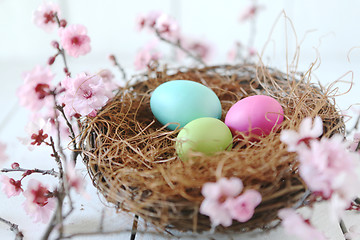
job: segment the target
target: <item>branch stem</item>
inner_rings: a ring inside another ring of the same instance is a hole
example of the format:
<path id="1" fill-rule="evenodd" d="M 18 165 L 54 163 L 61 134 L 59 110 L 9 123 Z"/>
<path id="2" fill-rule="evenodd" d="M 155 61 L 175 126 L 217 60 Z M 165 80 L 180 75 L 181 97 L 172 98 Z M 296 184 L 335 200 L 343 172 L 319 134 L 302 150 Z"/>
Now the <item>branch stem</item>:
<path id="1" fill-rule="evenodd" d="M 0 218 L 0 222 L 2 222 L 9 226 L 11 231 L 15 233 L 15 240 L 22 240 L 24 237 L 23 233 L 20 231 L 18 225 L 11 222 L 1 217 Z"/>
<path id="2" fill-rule="evenodd" d="M 200 57 L 195 55 L 185 48 L 180 44 L 180 41 L 174 42 L 171 41 L 165 38 L 156 30 L 155 32 L 157 37 L 164 42 L 165 42 L 179 49 L 192 58 L 198 62 L 206 67 L 207 65 Z"/>
<path id="3" fill-rule="evenodd" d="M 30 169 L 19 168 L 15 169 L 11 169 L 3 168 L 5 169 L 0 169 L 0 172 L 4 173 L 13 172 L 24 172 L 31 171 L 33 173 L 39 173 L 43 175 L 51 175 L 55 177 L 59 177 L 59 173 L 54 170 L 55 169 L 46 170 L 36 169 L 38 168 Z"/>

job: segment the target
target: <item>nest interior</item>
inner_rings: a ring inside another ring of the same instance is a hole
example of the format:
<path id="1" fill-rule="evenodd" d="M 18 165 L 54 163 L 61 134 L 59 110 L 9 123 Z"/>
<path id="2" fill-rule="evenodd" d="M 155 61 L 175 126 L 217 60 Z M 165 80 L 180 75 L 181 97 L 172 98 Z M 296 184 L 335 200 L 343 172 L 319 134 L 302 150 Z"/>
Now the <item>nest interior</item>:
<path id="1" fill-rule="evenodd" d="M 284 73 L 273 69 L 254 65 L 245 65 L 229 66 L 225 65 L 201 68 L 154 71 L 138 76 L 134 84 L 120 89 L 117 95 L 93 118 L 86 118 L 80 141 L 82 148 L 84 161 L 94 184 L 105 198 L 119 209 L 134 213 L 160 228 L 199 232 L 209 230 L 211 225 L 208 217 L 200 214 L 199 209 L 202 200 L 201 189 L 204 183 L 213 182 L 222 177 L 238 177 L 244 182 L 244 189 L 256 189 L 262 194 L 262 202 L 255 210 L 255 214 L 248 222 L 242 223 L 234 221 L 230 227 L 226 228 L 219 226 L 215 229 L 220 232 L 232 231 L 237 232 L 249 231 L 258 228 L 266 228 L 277 216 L 277 210 L 294 205 L 302 196 L 306 188 L 298 174 L 295 154 L 287 152 L 287 146 L 279 140 L 281 129 L 297 129 L 302 119 L 308 117 L 320 116 L 324 123 L 324 136 L 344 131 L 344 123 L 327 91 L 311 84 L 305 76 Z M 206 85 L 216 93 L 222 104 L 222 121 L 231 106 L 242 98 L 259 94 L 268 95 L 278 100 L 284 110 L 284 121 L 279 130 L 255 141 L 246 136 L 235 138 L 232 151 L 219 152 L 212 156 L 199 155 L 185 162 L 181 161 L 176 154 L 175 143 L 178 130 L 170 131 L 156 121 L 149 107 L 151 92 L 162 83 L 175 79 L 192 80 Z"/>

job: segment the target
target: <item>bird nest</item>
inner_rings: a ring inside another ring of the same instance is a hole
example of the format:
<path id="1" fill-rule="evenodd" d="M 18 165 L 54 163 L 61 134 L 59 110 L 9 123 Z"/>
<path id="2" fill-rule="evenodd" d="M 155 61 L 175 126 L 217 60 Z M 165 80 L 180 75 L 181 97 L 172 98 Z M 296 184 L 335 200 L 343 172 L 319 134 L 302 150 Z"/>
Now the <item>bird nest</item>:
<path id="1" fill-rule="evenodd" d="M 94 117 L 88 117 L 83 123 L 83 129 L 80 142 L 83 150 L 83 159 L 94 185 L 107 200 L 121 210 L 134 213 L 149 222 L 162 229 L 200 232 L 209 230 L 211 226 L 209 218 L 199 213 L 199 207 L 204 198 L 200 192 L 204 183 L 213 182 L 222 177 L 236 177 L 241 179 L 245 189 L 255 189 L 261 193 L 262 201 L 249 221 L 242 223 L 236 221 L 229 227 L 218 226 L 215 230 L 221 232 L 243 232 L 270 226 L 277 217 L 277 211 L 282 208 L 294 206 L 304 194 L 306 187 L 299 175 L 295 153 L 289 153 L 285 144 L 281 142 L 279 137 L 282 129 L 298 129 L 300 122 L 306 117 L 320 116 L 323 120 L 324 136 L 329 136 L 335 133 L 344 133 L 344 124 L 342 119 L 326 89 L 311 84 L 304 75 L 293 73 L 284 73 L 274 69 L 249 64 L 232 66 L 226 65 L 201 68 L 181 68 L 173 70 L 153 71 L 135 77 L 135 83 L 120 89 L 117 95 Z M 234 138 L 232 151 L 219 152 L 211 156 L 200 155 L 185 162 L 179 159 L 175 149 L 176 137 L 179 130 L 168 130 L 155 119 L 150 108 L 150 96 L 154 89 L 162 83 L 176 79 L 180 79 L 196 81 L 212 89 L 220 99 L 222 107 L 222 121 L 231 106 L 241 99 L 253 95 L 268 95 L 278 100 L 284 111 L 284 121 L 279 129 L 267 136 L 255 139 L 246 135 Z"/>

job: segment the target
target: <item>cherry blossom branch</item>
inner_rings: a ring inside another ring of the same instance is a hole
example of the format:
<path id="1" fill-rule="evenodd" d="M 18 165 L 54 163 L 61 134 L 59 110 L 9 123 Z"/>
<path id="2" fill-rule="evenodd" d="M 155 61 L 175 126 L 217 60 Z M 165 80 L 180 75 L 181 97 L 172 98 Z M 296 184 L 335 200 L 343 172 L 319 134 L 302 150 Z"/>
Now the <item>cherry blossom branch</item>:
<path id="1" fill-rule="evenodd" d="M 55 177 L 59 177 L 59 173 L 54 170 L 55 169 L 46 170 L 36 169 L 38 168 L 30 169 L 19 168 L 15 169 L 11 169 L 3 168 L 5 169 L 1 169 L 0 172 L 4 173 L 13 172 L 18 172 L 33 173 L 39 173 L 43 175 L 51 175 Z"/>
<path id="2" fill-rule="evenodd" d="M 0 222 L 2 222 L 8 225 L 9 227 L 10 225 L 10 230 L 15 233 L 16 237 L 15 235 L 15 240 L 22 240 L 24 237 L 23 233 L 20 231 L 18 225 L 11 222 L 1 217 L 0 218 Z"/>
<path id="3" fill-rule="evenodd" d="M 161 35 L 158 30 L 155 30 L 156 36 L 161 40 L 179 49 L 185 53 L 190 57 L 197 61 L 201 64 L 205 66 L 206 67 L 207 65 L 201 58 L 195 55 L 181 45 L 179 39 L 177 42 L 173 42 L 161 36 Z"/>
<path id="4" fill-rule="evenodd" d="M 59 52 L 58 52 L 62 57 L 64 64 L 65 68 L 64 69 L 64 73 L 65 71 L 66 75 L 70 76 L 71 74 L 69 70 L 65 54 L 64 49 L 63 47 L 58 46 L 58 48 L 57 48 Z M 66 21 L 64 20 L 60 20 L 56 12 L 54 15 L 54 16 L 59 28 L 62 27 L 66 26 Z"/>
<path id="5" fill-rule="evenodd" d="M 113 63 L 115 67 L 116 66 L 122 74 L 122 76 L 123 80 L 127 81 L 127 77 L 126 73 L 124 69 L 118 62 L 115 56 L 114 55 L 110 55 L 109 58 Z"/>
<path id="6" fill-rule="evenodd" d="M 66 116 L 64 111 L 64 107 L 62 106 L 56 105 L 56 109 L 61 113 L 63 118 L 64 118 L 67 125 L 69 129 L 71 134 L 70 138 L 72 139 L 73 145 L 73 154 L 72 159 L 74 163 L 75 164 L 76 164 L 77 156 L 79 155 L 80 151 L 81 150 L 77 147 L 76 136 L 72 126 L 70 122 Z"/>
<path id="7" fill-rule="evenodd" d="M 136 215 L 134 217 L 132 228 L 130 239 L 131 240 L 135 240 L 137 231 L 138 221 L 139 217 L 140 216 Z"/>
<path id="8" fill-rule="evenodd" d="M 359 141 L 355 150 L 355 152 L 359 151 L 360 149 L 360 141 Z"/>
<path id="9" fill-rule="evenodd" d="M 257 31 L 256 26 L 257 19 L 258 18 L 254 17 L 250 20 L 250 32 L 248 42 L 248 46 L 246 47 L 251 48 L 255 45 L 254 44 L 256 35 L 256 29 Z"/>
<path id="10" fill-rule="evenodd" d="M 50 137 L 50 145 L 52 148 L 53 152 L 52 156 L 54 157 L 59 169 L 59 188 L 55 195 L 57 199 L 57 207 L 48 227 L 45 232 L 42 239 L 48 239 L 48 238 L 57 225 L 59 225 L 59 239 L 61 239 L 63 232 L 63 222 L 72 212 L 74 208 L 72 202 L 68 187 L 65 187 L 66 183 L 66 179 L 64 175 L 64 171 L 61 159 L 58 153 L 55 148 L 55 144 L 53 139 L 54 138 Z M 57 130 L 58 140 L 58 146 L 60 154 L 62 155 L 64 160 L 66 160 L 66 157 L 62 150 L 60 143 L 61 139 L 60 138 L 60 130 L 58 121 L 55 121 Z M 67 195 L 69 200 L 70 210 L 63 216 L 63 206 L 64 200 Z M 55 95 L 54 96 L 54 101 L 56 107 L 57 105 Z"/>
<path id="11" fill-rule="evenodd" d="M 63 218 L 62 213 L 63 205 L 63 201 L 65 197 L 64 178 L 64 172 L 61 160 L 59 155 L 55 148 L 55 144 L 53 139 L 54 138 L 50 137 L 50 146 L 52 147 L 53 153 L 53 157 L 54 157 L 59 169 L 59 184 L 60 186 L 58 190 L 55 194 L 55 195 L 57 199 L 57 206 L 49 225 L 48 226 L 42 238 L 43 240 L 47 240 L 54 229 L 58 224 L 60 224 L 59 233 L 60 236 L 62 236 L 63 228 L 63 223 L 62 225 Z M 58 124 L 57 123 L 58 137 L 58 141 L 60 141 L 60 132 Z"/>
<path id="12" fill-rule="evenodd" d="M 339 223 L 341 230 L 344 236 L 345 240 L 350 240 L 346 237 L 346 233 L 348 233 L 348 231 L 345 224 L 343 220 L 341 219 Z"/>

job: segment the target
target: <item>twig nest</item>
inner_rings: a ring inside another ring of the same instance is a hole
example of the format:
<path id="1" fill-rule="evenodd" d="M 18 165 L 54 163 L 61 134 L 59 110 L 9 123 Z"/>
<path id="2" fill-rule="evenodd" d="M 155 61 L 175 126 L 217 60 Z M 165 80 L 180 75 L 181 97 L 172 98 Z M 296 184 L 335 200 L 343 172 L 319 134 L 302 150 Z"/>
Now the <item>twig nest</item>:
<path id="1" fill-rule="evenodd" d="M 271 222 L 277 218 L 277 211 L 282 208 L 291 206 L 300 199 L 306 188 L 298 173 L 295 153 L 287 153 L 287 146 L 279 140 L 281 129 L 297 129 L 303 118 L 319 115 L 323 119 L 325 137 L 344 130 L 344 124 L 330 97 L 326 91 L 309 83 L 306 77 L 296 74 L 286 74 L 276 70 L 254 65 L 243 65 L 229 66 L 225 65 L 204 68 L 165 70 L 161 72 L 152 72 L 137 76 L 136 83 L 128 87 L 119 89 L 117 96 L 113 99 L 94 117 L 84 120 L 81 141 L 84 160 L 94 184 L 105 198 L 119 209 L 132 212 L 162 229 L 175 229 L 183 231 L 205 231 L 211 228 L 209 218 L 199 213 L 199 207 L 203 199 L 201 192 L 203 184 L 207 182 L 214 182 L 222 177 L 236 177 L 242 179 L 245 189 L 255 189 L 262 194 L 262 202 L 255 210 L 254 216 L 245 223 L 234 222 L 229 228 L 218 226 L 215 231 L 228 232 L 239 232 L 268 227 Z M 221 101 L 223 122 L 230 107 L 240 100 L 253 95 L 265 95 L 270 96 L 279 102 L 284 112 L 284 122 L 267 136 L 253 136 L 246 134 L 234 137 L 231 150 L 220 151 L 212 155 L 197 154 L 183 162 L 176 152 L 176 138 L 180 129 L 170 130 L 157 121 L 150 109 L 150 95 L 161 84 L 173 79 L 182 79 L 198 82 L 212 89 Z"/>

